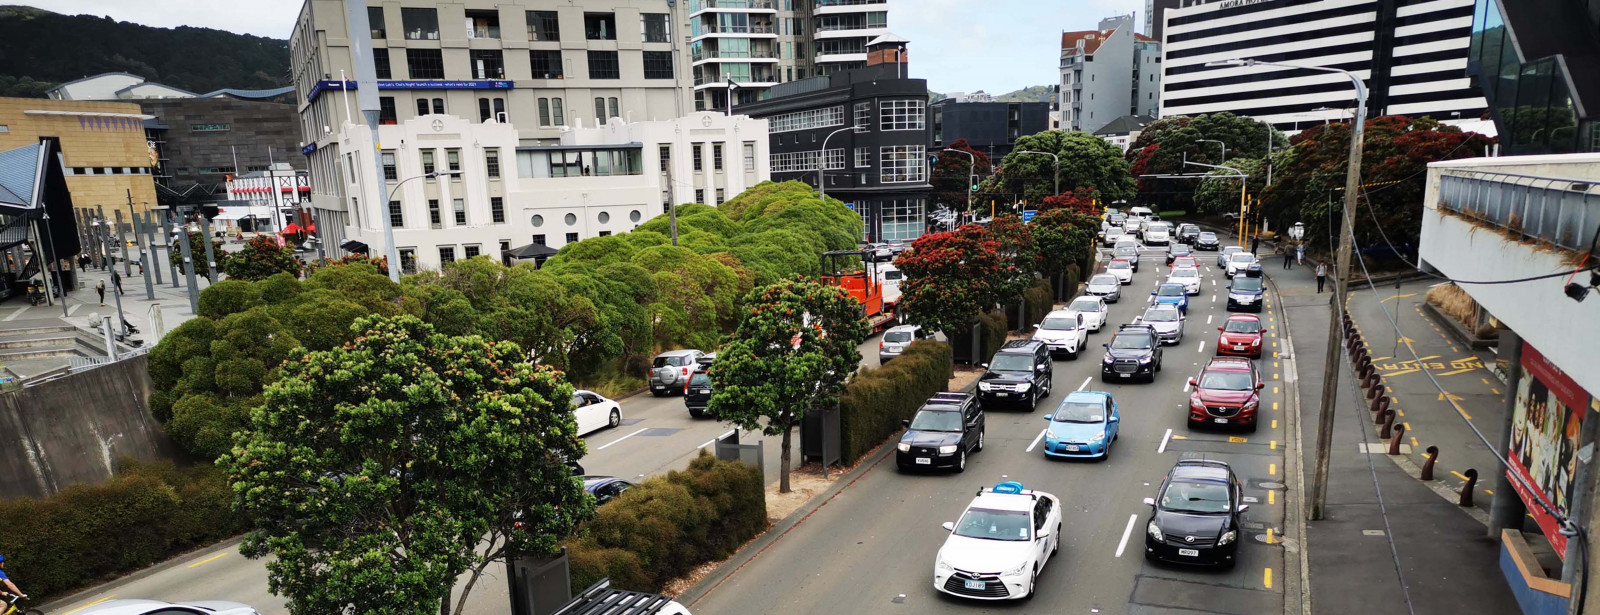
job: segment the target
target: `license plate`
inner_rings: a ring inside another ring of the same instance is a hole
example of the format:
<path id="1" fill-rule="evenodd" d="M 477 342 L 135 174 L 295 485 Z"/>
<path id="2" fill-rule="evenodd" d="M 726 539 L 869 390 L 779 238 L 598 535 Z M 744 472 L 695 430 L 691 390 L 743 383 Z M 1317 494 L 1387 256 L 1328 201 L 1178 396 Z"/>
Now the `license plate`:
<path id="1" fill-rule="evenodd" d="M 1124 378 L 1132 377 L 1131 376 L 1131 374 L 1127 373 L 1121 373 L 1120 376 Z"/>
<path id="2" fill-rule="evenodd" d="M 1069 452 L 1078 452 L 1081 448 L 1077 445 L 1065 445 L 1065 450 Z"/>
<path id="3" fill-rule="evenodd" d="M 927 465 L 931 464 L 931 458 L 917 458 L 915 461 L 916 464 L 921 465 Z"/>
<path id="4" fill-rule="evenodd" d="M 1003 392 L 999 392 L 995 394 L 998 397 L 1008 397 L 1010 393 Z"/>
<path id="5" fill-rule="evenodd" d="M 1242 351 L 1247 349 L 1246 345 L 1241 344 L 1239 345 L 1235 345 L 1234 349 L 1237 350 Z"/>
<path id="6" fill-rule="evenodd" d="M 1216 423 L 1225 424 L 1229 422 L 1229 419 L 1225 418 L 1215 418 L 1214 421 Z"/>
<path id="7" fill-rule="evenodd" d="M 986 581 L 968 580 L 964 580 L 964 589 L 982 591 L 986 589 Z"/>
<path id="8" fill-rule="evenodd" d="M 1194 549 L 1183 549 L 1179 548 L 1178 552 L 1180 556 L 1195 557 L 1199 556 L 1198 550 Z"/>
<path id="9" fill-rule="evenodd" d="M 667 387 L 659 385 L 657 385 L 652 387 L 653 389 L 658 390 L 663 390 Z"/>
<path id="10" fill-rule="evenodd" d="M 697 391 L 697 394 L 709 394 L 712 392 L 708 389 L 702 389 Z"/>

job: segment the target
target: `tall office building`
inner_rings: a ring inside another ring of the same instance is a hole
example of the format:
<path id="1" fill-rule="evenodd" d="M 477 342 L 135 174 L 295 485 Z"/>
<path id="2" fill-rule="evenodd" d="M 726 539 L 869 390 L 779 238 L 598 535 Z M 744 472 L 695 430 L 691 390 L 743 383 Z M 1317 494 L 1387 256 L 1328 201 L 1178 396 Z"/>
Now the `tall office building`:
<path id="1" fill-rule="evenodd" d="M 1157 41 L 1161 40 L 1163 35 L 1164 15 L 1166 11 L 1179 7 L 1182 0 L 1145 0 L 1145 14 L 1144 33 Z"/>
<path id="2" fill-rule="evenodd" d="M 1350 71 L 1365 79 L 1369 88 L 1368 115 L 1426 115 L 1442 120 L 1478 118 L 1487 102 L 1465 73 L 1473 16 L 1473 0 L 1227 0 L 1195 3 L 1165 12 L 1160 116 L 1191 115 L 1225 111 L 1269 121 L 1284 129 L 1295 129 L 1295 122 L 1351 117 L 1352 95 L 1349 80 L 1340 74 L 1293 68 L 1206 66 L 1211 61 L 1243 58 L 1331 67 Z"/>
<path id="3" fill-rule="evenodd" d="M 1159 41 L 1135 32 L 1134 18 L 1132 14 L 1103 19 L 1096 30 L 1062 33 L 1060 64 L 1060 86 L 1059 127 L 1064 130 L 1093 132 L 1116 119 L 1128 115 L 1154 115 L 1159 103 L 1161 48 Z"/>
<path id="4" fill-rule="evenodd" d="M 1485 93 L 1500 137 L 1499 144 L 1504 155 L 1600 152 L 1600 114 L 1595 110 L 1600 101 L 1600 37 L 1593 25 L 1600 22 L 1600 4 L 1578 0 L 1536 0 L 1520 2 L 1501 0 L 1477 0 L 1467 73 L 1475 77 Z"/>
<path id="5" fill-rule="evenodd" d="M 775 84 L 866 66 L 866 42 L 888 32 L 888 0 L 689 0 L 685 5 L 688 11 L 689 39 L 686 61 L 692 65 L 695 108 L 699 110 L 726 109 L 730 91 L 738 105 L 764 99 L 767 89 Z"/>

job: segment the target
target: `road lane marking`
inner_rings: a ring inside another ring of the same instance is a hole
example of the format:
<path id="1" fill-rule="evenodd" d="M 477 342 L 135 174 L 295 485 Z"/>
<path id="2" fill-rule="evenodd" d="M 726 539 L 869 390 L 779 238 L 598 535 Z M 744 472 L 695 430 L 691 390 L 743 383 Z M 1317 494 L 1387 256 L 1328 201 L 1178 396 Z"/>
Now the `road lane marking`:
<path id="1" fill-rule="evenodd" d="M 1491 383 L 1485 378 L 1481 377 L 1480 380 L 1486 385 L 1490 385 Z"/>
<path id="2" fill-rule="evenodd" d="M 70 610 L 64 612 L 60 615 L 69 615 L 87 608 L 107 601 L 115 598 L 115 594 L 112 594 L 89 603 L 82 605 Z"/>
<path id="3" fill-rule="evenodd" d="M 1276 441 L 1274 440 L 1270 440 L 1269 443 L 1269 449 L 1272 450 L 1276 450 Z"/>
<path id="4" fill-rule="evenodd" d="M 1272 462 L 1269 466 L 1269 475 L 1276 476 L 1276 464 Z"/>
<path id="5" fill-rule="evenodd" d="M 1183 388 L 1183 392 L 1186 393 L 1190 392 L 1190 390 L 1191 384 L 1186 379 L 1186 381 Z"/>
<path id="6" fill-rule="evenodd" d="M 1273 402 L 1273 408 L 1271 408 L 1275 411 L 1279 410 L 1279 402 Z"/>
<path id="7" fill-rule="evenodd" d="M 1397 407 L 1393 409 L 1396 411 L 1397 415 L 1398 416 L 1403 418 L 1405 416 L 1403 410 Z"/>
<path id="8" fill-rule="evenodd" d="M 1266 543 L 1270 545 L 1271 544 L 1275 544 L 1274 529 L 1270 527 L 1266 529 Z"/>
<path id="9" fill-rule="evenodd" d="M 1500 391 L 1498 391 L 1498 389 L 1490 387 L 1493 394 L 1498 395 L 1496 396 L 1501 395 Z"/>
<path id="10" fill-rule="evenodd" d="M 1271 568 L 1265 568 L 1263 575 L 1263 584 L 1266 589 L 1271 589 L 1273 585 L 1272 580 L 1273 573 Z"/>
<path id="11" fill-rule="evenodd" d="M 616 439 L 608 443 L 598 447 L 593 450 L 602 450 L 649 429 L 650 428 L 642 428 L 634 432 Z"/>
<path id="12" fill-rule="evenodd" d="M 1475 366 L 1466 368 L 1438 374 L 1440 376 L 1449 376 L 1467 372 L 1473 371 L 1477 369 Z"/>
<path id="13" fill-rule="evenodd" d="M 1093 378 L 1092 376 L 1086 378 L 1083 382 L 1078 388 L 1077 391 L 1083 391 L 1086 386 L 1090 383 Z"/>
<path id="14" fill-rule="evenodd" d="M 695 448 L 698 449 L 702 449 L 716 442 L 716 441 L 726 437 L 736 432 L 735 428 L 716 437 Z"/>
<path id="15" fill-rule="evenodd" d="M 1268 490 L 1268 505 L 1275 505 L 1275 490 Z"/>
<path id="16" fill-rule="evenodd" d="M 188 568 L 195 568 L 225 556 L 229 553 L 225 551 L 216 555 L 194 563 L 189 565 Z"/>
<path id="17" fill-rule="evenodd" d="M 1211 296 L 1211 302 L 1214 303 L 1216 302 L 1217 297 L 1215 294 Z"/>
<path id="18" fill-rule="evenodd" d="M 1420 445 L 1417 439 L 1413 436 L 1409 438 L 1414 448 L 1419 447 Z"/>
<path id="19" fill-rule="evenodd" d="M 1120 558 L 1124 552 L 1136 522 L 1137 514 L 1130 514 L 1130 518 L 1123 534 L 1116 552 L 1115 556 Z"/>
<path id="20" fill-rule="evenodd" d="M 3 319 L 5 321 L 11 321 L 19 316 L 29 308 L 25 306 L 17 309 L 17 310 Z"/>
<path id="21" fill-rule="evenodd" d="M 1204 348 L 1206 341 L 1202 340 L 1199 345 L 1197 349 L 1197 352 L 1203 353 L 1204 352 Z"/>
<path id="22" fill-rule="evenodd" d="M 1279 393 L 1279 387 L 1275 385 L 1273 391 L 1274 395 L 1280 394 Z"/>
<path id="23" fill-rule="evenodd" d="M 1207 322 L 1208 325 L 1212 323 L 1212 321 L 1213 315 L 1208 315 Z"/>
<path id="24" fill-rule="evenodd" d="M 1276 430 L 1277 426 L 1277 421 L 1278 420 L 1274 419 L 1271 422 L 1271 428 Z"/>
<path id="25" fill-rule="evenodd" d="M 1037 446 L 1044 436 L 1048 430 L 1048 428 L 1046 428 L 1041 430 L 1041 431 L 1026 450 L 1025 452 L 1031 452 Z"/>
<path id="26" fill-rule="evenodd" d="M 1163 454 L 1166 448 L 1169 441 L 1173 436 L 1172 429 L 1167 429 L 1162 441 L 1158 448 L 1158 454 Z"/>

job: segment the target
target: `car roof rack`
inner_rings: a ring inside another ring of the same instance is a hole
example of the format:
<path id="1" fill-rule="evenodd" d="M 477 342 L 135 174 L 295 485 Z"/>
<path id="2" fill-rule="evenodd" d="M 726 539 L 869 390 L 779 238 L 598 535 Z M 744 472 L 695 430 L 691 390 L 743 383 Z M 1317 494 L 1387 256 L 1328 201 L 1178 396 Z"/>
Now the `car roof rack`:
<path id="1" fill-rule="evenodd" d="M 1029 339 L 1019 339 L 1005 342 L 1000 349 L 1003 350 L 1009 349 L 1026 348 L 1042 343 L 1037 340 Z"/>
<path id="2" fill-rule="evenodd" d="M 971 394 L 967 393 L 953 392 L 940 392 L 934 394 L 928 398 L 928 402 L 940 401 L 945 402 L 964 402 L 971 398 Z"/>
<path id="3" fill-rule="evenodd" d="M 575 597 L 571 602 L 551 615 L 647 615 L 659 613 L 672 603 L 671 599 L 661 595 L 634 591 L 610 589 L 610 579 L 603 579 Z"/>

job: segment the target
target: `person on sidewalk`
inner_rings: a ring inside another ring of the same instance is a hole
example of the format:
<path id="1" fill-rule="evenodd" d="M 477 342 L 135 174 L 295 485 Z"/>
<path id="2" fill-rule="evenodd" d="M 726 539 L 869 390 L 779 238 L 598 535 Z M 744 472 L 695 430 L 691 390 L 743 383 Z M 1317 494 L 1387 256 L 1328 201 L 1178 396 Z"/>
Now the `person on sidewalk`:
<path id="1" fill-rule="evenodd" d="M 1258 254 L 1259 249 L 1260 238 L 1258 234 L 1257 236 L 1253 237 L 1251 241 L 1251 254 Z"/>
<path id="2" fill-rule="evenodd" d="M 1325 262 L 1318 262 L 1315 273 L 1317 281 L 1317 293 L 1319 294 L 1323 292 L 1326 279 L 1327 268 Z"/>
<path id="3" fill-rule="evenodd" d="M 117 294 L 122 294 L 123 290 L 121 284 L 122 279 L 119 273 L 113 270 L 111 274 L 112 282 Z"/>
<path id="4" fill-rule="evenodd" d="M 1293 254 L 1288 250 L 1280 247 L 1280 251 L 1283 256 L 1283 269 L 1292 269 L 1292 267 L 1294 260 Z"/>
<path id="5" fill-rule="evenodd" d="M 1304 259 L 1305 247 L 1303 243 L 1297 245 L 1296 250 L 1296 262 L 1303 265 L 1304 263 Z"/>
<path id="6" fill-rule="evenodd" d="M 99 297 L 99 306 L 105 306 L 105 296 L 106 288 L 104 280 L 99 280 L 96 285 L 96 291 Z"/>

